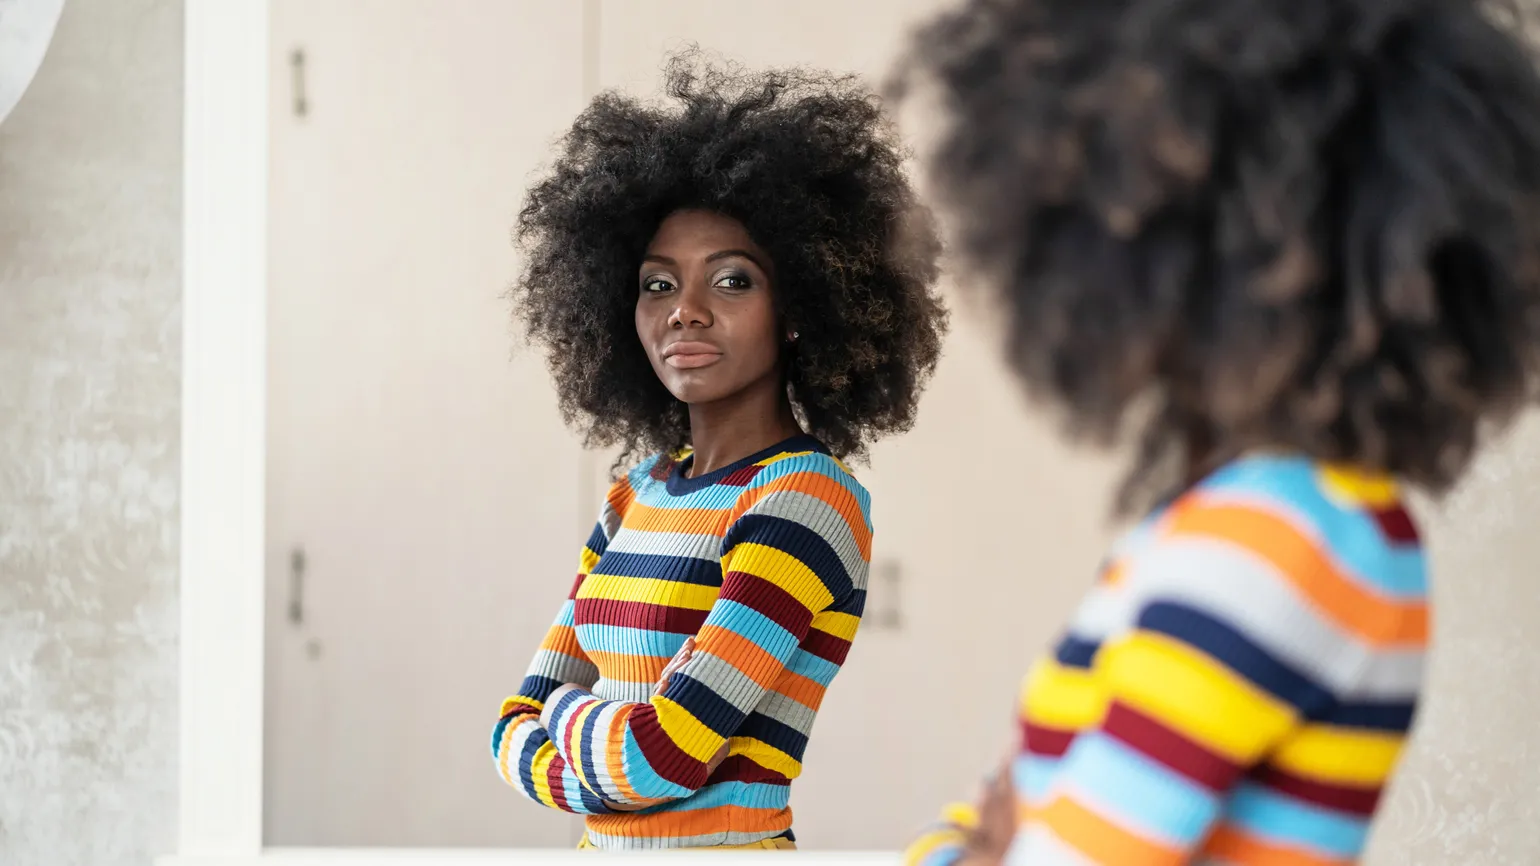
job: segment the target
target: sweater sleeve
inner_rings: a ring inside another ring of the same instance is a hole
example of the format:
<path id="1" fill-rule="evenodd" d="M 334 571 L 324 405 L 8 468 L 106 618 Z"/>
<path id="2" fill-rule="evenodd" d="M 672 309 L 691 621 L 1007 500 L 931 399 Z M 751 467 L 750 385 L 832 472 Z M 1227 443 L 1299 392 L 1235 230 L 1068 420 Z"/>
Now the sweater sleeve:
<path id="1" fill-rule="evenodd" d="M 598 679 L 598 669 L 579 644 L 573 625 L 576 593 L 604 551 L 613 529 L 602 516 L 581 554 L 578 574 L 573 587 L 538 649 L 517 694 L 505 699 L 492 736 L 492 753 L 499 775 L 511 786 L 539 804 L 559 810 L 581 814 L 607 814 L 612 811 L 605 802 L 583 786 L 564 757 L 560 755 L 541 724 L 540 715 L 552 693 L 569 682 L 591 688 Z"/>
<path id="2" fill-rule="evenodd" d="M 1396 614 L 1358 590 L 1312 539 L 1277 516 L 1248 505 L 1197 502 L 1173 512 L 1147 547 L 1133 554 L 1118 577 L 1125 585 L 1110 588 L 1082 610 L 1082 617 L 1106 628 L 1099 643 L 1072 637 L 1033 671 L 1024 704 L 1025 724 L 1046 729 L 1086 722 L 1058 757 L 1031 756 L 1031 761 L 1054 765 L 1017 792 L 1027 805 L 1008 862 L 1025 866 L 1060 863 L 1176 866 L 1199 858 L 1221 822 L 1244 821 L 1253 810 L 1301 815 L 1308 832 L 1323 832 L 1323 851 L 1339 836 L 1358 832 L 1349 821 L 1279 803 L 1277 791 L 1252 784 L 1246 777 L 1257 765 L 1316 749 L 1310 721 L 1335 713 L 1339 691 L 1353 683 L 1374 643 L 1395 636 Z"/>
<path id="3" fill-rule="evenodd" d="M 576 685 L 552 695 L 545 721 L 559 752 L 603 798 L 623 803 L 688 797 L 706 784 L 710 758 L 735 732 L 786 671 L 789 660 L 809 638 L 815 616 L 833 632 L 853 637 L 856 619 L 849 599 L 865 590 L 870 540 L 864 498 L 805 458 L 787 458 L 800 463 L 743 493 L 723 538 L 721 556 L 723 578 L 720 593 L 698 633 L 694 655 L 671 680 L 667 690 L 646 703 L 604 701 Z M 754 755 L 762 764 L 795 763 L 794 756 Z"/>

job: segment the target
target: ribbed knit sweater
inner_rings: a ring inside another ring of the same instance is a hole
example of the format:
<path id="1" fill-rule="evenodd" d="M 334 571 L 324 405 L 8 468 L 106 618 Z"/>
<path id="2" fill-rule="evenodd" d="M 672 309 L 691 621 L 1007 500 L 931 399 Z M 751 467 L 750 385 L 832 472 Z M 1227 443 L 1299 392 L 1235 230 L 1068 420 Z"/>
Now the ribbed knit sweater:
<path id="1" fill-rule="evenodd" d="M 1347 866 L 1358 861 L 1382 790 L 1397 764 L 1420 693 L 1429 623 L 1426 565 L 1416 532 L 1393 480 L 1291 457 L 1257 456 L 1233 462 L 1143 521 L 1114 549 L 1098 582 L 1053 654 L 1039 662 L 1025 681 L 1021 704 L 1022 746 L 1012 766 L 1020 820 L 1008 862 L 1022 866 L 1179 866 Z M 954 807 L 951 816 L 915 843 L 907 855 L 911 865 L 944 866 L 958 859 L 969 810 Z"/>
<path id="2" fill-rule="evenodd" d="M 505 701 L 491 741 L 494 758 L 503 780 L 544 806 L 586 815 L 588 840 L 598 848 L 631 849 L 741 845 L 790 833 L 789 796 L 823 695 L 846 657 L 864 606 L 872 532 L 868 495 L 843 465 L 811 437 L 798 437 L 717 471 L 688 479 L 689 459 L 650 458 L 611 488 L 596 527 L 582 552 L 576 581 L 515 695 Z M 663 668 L 691 635 L 697 638 L 694 653 L 661 695 L 653 695 Z M 725 741 L 731 745 L 727 759 L 708 775 L 708 762 Z"/>

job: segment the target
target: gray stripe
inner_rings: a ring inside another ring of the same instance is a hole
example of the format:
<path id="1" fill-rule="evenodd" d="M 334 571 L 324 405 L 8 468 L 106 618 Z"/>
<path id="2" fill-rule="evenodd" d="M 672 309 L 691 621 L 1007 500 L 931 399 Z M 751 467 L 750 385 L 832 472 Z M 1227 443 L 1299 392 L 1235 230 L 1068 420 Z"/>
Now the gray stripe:
<path id="1" fill-rule="evenodd" d="M 765 496 L 751 509 L 751 513 L 768 515 L 794 521 L 817 533 L 831 546 L 857 589 L 866 589 L 868 565 L 862 557 L 851 527 L 840 512 L 818 497 L 796 491 L 779 491 Z"/>
<path id="2" fill-rule="evenodd" d="M 720 562 L 721 538 L 715 535 L 674 532 L 646 531 L 626 528 L 616 534 L 609 545 L 608 551 L 635 554 L 686 557 L 712 562 Z"/>
<path id="3" fill-rule="evenodd" d="M 591 663 L 545 649 L 540 649 L 536 653 L 525 676 L 542 676 L 568 683 L 580 683 L 592 681 L 599 676 L 597 667 Z"/>
<path id="4" fill-rule="evenodd" d="M 1097 588 L 1076 616 L 1071 630 L 1083 637 L 1100 639 L 1130 631 L 1139 612 L 1151 602 L 1162 600 L 1190 605 L 1229 623 L 1284 662 L 1317 681 L 1342 699 L 1410 699 L 1420 691 L 1423 652 L 1419 649 L 1380 651 L 1329 619 L 1270 564 L 1246 550 L 1226 542 L 1207 539 L 1167 539 L 1133 557 L 1121 585 Z"/>
<path id="5" fill-rule="evenodd" d="M 590 691 L 597 697 L 603 700 L 642 703 L 648 702 L 653 695 L 655 688 L 655 684 L 619 681 L 600 678 Z"/>
<path id="6" fill-rule="evenodd" d="M 705 848 L 729 845 L 748 845 L 781 835 L 785 831 L 751 832 L 737 831 L 690 836 L 680 836 L 653 838 L 622 837 L 604 834 L 589 830 L 586 835 L 592 844 L 603 850 L 658 850 L 688 848 Z"/>
<path id="7" fill-rule="evenodd" d="M 761 714 L 787 725 L 805 736 L 809 736 L 817 714 L 808 707 L 781 694 L 772 691 L 766 694 L 764 698 L 754 709 Z"/>
<path id="8" fill-rule="evenodd" d="M 752 679 L 727 661 L 708 652 L 700 652 L 694 656 L 680 669 L 680 673 L 689 677 L 706 686 L 741 712 L 747 714 L 762 697 L 765 691 Z"/>

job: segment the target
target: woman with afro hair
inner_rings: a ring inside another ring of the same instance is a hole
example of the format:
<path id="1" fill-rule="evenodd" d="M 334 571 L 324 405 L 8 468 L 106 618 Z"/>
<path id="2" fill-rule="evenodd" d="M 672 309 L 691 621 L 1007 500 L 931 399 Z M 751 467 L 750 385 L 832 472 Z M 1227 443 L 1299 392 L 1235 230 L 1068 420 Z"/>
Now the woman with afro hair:
<path id="1" fill-rule="evenodd" d="M 863 610 L 872 540 L 869 497 L 841 459 L 864 456 L 872 441 L 911 426 L 921 389 L 937 360 L 946 316 L 934 292 L 938 243 L 905 178 L 898 142 L 877 101 L 855 78 L 795 69 L 754 74 L 711 65 L 692 52 L 672 59 L 666 72 L 670 103 L 652 106 L 612 92 L 598 97 L 565 136 L 555 163 L 530 191 L 515 229 L 526 267 L 513 293 L 529 337 L 546 347 L 564 415 L 596 446 L 620 446 L 633 467 L 613 485 L 579 560 L 577 579 L 516 694 L 505 701 L 491 746 L 501 778 L 543 806 L 587 815 L 583 848 L 616 849 L 727 847 L 794 848 L 789 797 L 823 693 L 845 659 Z"/>
<path id="2" fill-rule="evenodd" d="M 1023 866 L 1340 865 L 1359 861 L 1381 794 L 1394 772 L 1421 693 L 1431 613 L 1425 559 L 1405 498 L 1412 487 L 1437 495 L 1458 482 L 1486 437 L 1521 410 L 1535 392 L 1540 353 L 1540 79 L 1510 10 L 1471 0 L 966 0 L 922 29 L 896 83 L 897 96 L 933 94 L 947 118 L 925 163 L 955 226 L 957 253 L 970 278 L 1005 312 L 1009 362 L 1024 387 L 1060 408 L 1075 434 L 1109 445 L 1132 433 L 1141 444 L 1120 501 L 1143 517 L 1113 549 L 1061 641 L 1029 673 L 1021 699 L 1021 747 L 976 809 L 958 808 L 909 850 L 913 864 L 1008 861 Z"/>

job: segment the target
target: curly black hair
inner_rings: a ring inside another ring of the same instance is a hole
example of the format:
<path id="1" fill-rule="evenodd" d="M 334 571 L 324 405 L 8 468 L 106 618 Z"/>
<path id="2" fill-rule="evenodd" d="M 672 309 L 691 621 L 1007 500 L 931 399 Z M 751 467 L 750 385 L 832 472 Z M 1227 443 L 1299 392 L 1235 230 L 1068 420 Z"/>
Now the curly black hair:
<path id="1" fill-rule="evenodd" d="M 940 249 L 928 212 L 919 205 L 904 170 L 904 152 L 877 98 L 855 77 L 794 68 L 753 73 L 708 58 L 696 48 L 671 57 L 664 68 L 669 104 L 649 104 L 613 91 L 598 96 L 563 137 L 553 166 L 530 190 L 514 231 L 525 265 L 512 293 L 529 338 L 547 348 L 563 414 L 595 446 L 623 445 L 622 462 L 652 451 L 674 452 L 689 442 L 688 410 L 665 389 L 652 370 L 635 330 L 636 269 L 661 220 L 679 209 L 705 209 L 736 219 L 774 260 L 776 308 L 799 338 L 787 362 L 788 392 L 802 423 L 836 455 L 859 460 L 878 436 L 904 430 L 913 423 L 919 395 L 939 356 L 947 315 L 934 290 Z"/>
<path id="2" fill-rule="evenodd" d="M 923 26 L 889 87 L 895 99 L 934 105 L 948 120 L 924 162 L 956 224 L 957 253 L 975 281 L 1003 300 L 1011 323 L 1007 360 L 1029 389 L 1064 408 L 1070 427 L 1107 446 L 1134 432 L 1142 442 L 1119 500 L 1124 509 L 1142 505 L 1204 454 L 1224 459 L 1250 447 L 1274 447 L 1390 472 L 1438 494 L 1459 478 L 1483 434 L 1514 414 L 1535 390 L 1540 304 L 1540 85 L 1514 10 L 1467 0 L 970 0 Z"/>

